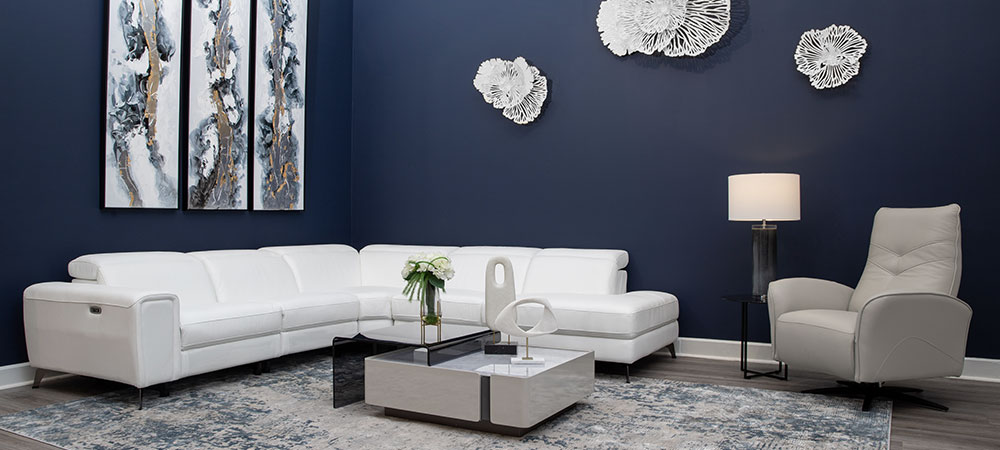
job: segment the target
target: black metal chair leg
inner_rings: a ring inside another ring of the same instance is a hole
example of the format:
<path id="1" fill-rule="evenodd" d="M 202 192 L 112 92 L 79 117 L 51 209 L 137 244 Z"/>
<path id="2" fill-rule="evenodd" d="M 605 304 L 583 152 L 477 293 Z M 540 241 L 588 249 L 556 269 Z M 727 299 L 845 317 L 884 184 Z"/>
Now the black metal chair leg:
<path id="1" fill-rule="evenodd" d="M 36 369 L 35 371 L 33 384 L 32 385 L 32 389 L 36 389 L 40 387 L 40 384 L 43 378 L 47 374 L 47 370 L 43 369 Z"/>
<path id="2" fill-rule="evenodd" d="M 676 354 L 675 343 L 672 343 L 667 346 L 667 348 L 670 353 L 672 359 L 676 359 L 677 358 Z"/>
<path id="3" fill-rule="evenodd" d="M 875 399 L 881 397 L 890 399 L 896 402 L 905 402 L 940 411 L 947 412 L 949 407 L 909 394 L 921 392 L 921 389 L 895 386 L 882 386 L 878 383 L 862 383 L 840 380 L 836 382 L 841 386 L 806 390 L 802 393 L 863 398 L 862 411 L 870 411 Z"/>
<path id="4" fill-rule="evenodd" d="M 889 396 L 894 400 L 913 403 L 920 406 L 944 412 L 949 411 L 949 408 L 943 405 L 922 398 L 899 392 Z"/>
<path id="5" fill-rule="evenodd" d="M 138 405 L 138 409 L 141 410 L 143 409 L 143 389 L 139 387 L 138 392 L 138 401 L 139 399 Z"/>
<path id="6" fill-rule="evenodd" d="M 871 410 L 872 404 L 875 397 L 875 391 L 866 393 L 863 401 L 862 410 L 863 412 L 867 412 Z"/>
<path id="7" fill-rule="evenodd" d="M 625 364 L 625 377 L 626 383 L 630 383 L 630 372 L 629 374 L 630 368 L 630 364 Z"/>

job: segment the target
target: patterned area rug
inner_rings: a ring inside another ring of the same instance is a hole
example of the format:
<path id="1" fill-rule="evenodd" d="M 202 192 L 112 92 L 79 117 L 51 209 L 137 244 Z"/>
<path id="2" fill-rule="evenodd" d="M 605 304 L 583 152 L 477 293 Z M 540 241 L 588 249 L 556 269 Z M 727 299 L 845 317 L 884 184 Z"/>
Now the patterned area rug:
<path id="1" fill-rule="evenodd" d="M 0 417 L 0 428 L 63 448 L 100 449 L 151 448 L 229 449 L 424 448 L 602 448 L 765 449 L 790 448 L 888 448 L 891 410 L 889 402 L 878 402 L 870 413 L 860 412 L 860 401 L 750 388 L 728 387 L 634 377 L 629 385 L 620 377 L 599 374 L 594 395 L 520 439 L 386 417 L 380 409 L 360 403 L 337 409 L 331 408 L 331 356 L 312 353 L 283 358 L 272 364 L 272 373 L 254 377 L 244 367 L 186 379 L 176 384 L 170 397 L 148 396 L 145 409 L 138 411 L 134 388 Z M 342 363 L 338 355 L 338 373 Z"/>

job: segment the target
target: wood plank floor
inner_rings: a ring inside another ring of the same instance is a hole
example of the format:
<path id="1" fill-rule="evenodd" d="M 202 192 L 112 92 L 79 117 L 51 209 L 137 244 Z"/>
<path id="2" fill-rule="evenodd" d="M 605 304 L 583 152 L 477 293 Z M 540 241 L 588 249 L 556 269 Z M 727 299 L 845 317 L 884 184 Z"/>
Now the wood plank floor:
<path id="1" fill-rule="evenodd" d="M 952 379 L 936 379 L 910 382 L 905 385 L 924 389 L 926 398 L 949 406 L 951 411 L 943 413 L 900 403 L 894 404 L 891 431 L 891 448 L 895 450 L 984 449 L 1000 449 L 1000 383 L 991 383 Z M 744 386 L 787 391 L 793 391 L 832 386 L 834 379 L 825 375 L 790 371 L 790 381 L 783 381 L 766 378 L 743 380 L 736 362 L 681 357 L 674 359 L 662 354 L 655 354 L 633 365 L 631 373 L 635 376 L 734 386 Z M 56 403 L 65 402 L 121 388 L 120 384 L 82 377 L 71 376 L 58 379 L 46 380 L 41 389 L 17 388 L 0 391 L 0 415 Z M 50 449 L 56 448 L 13 434 L 0 431 L 0 450 L 16 449 L 21 450 Z M 600 365 L 597 370 L 611 372 L 621 370 L 620 366 Z"/>

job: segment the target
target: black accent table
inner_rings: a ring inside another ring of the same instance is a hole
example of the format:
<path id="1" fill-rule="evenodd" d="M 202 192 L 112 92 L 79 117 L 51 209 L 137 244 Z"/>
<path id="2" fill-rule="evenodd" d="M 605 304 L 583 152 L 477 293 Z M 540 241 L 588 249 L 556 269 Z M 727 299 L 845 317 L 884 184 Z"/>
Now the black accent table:
<path id="1" fill-rule="evenodd" d="M 428 326 L 425 335 L 425 340 L 421 341 L 420 326 L 418 322 L 398 323 L 393 326 L 365 331 L 349 338 L 335 337 L 332 342 L 332 375 L 333 407 L 338 408 L 364 399 L 362 390 L 360 397 L 356 395 L 346 399 L 337 397 L 337 346 L 353 342 L 372 343 L 373 353 L 377 353 L 377 347 L 383 345 L 396 348 L 406 347 L 421 348 L 426 352 L 426 365 L 430 366 L 481 350 L 484 344 L 481 340 L 499 333 L 484 327 L 454 324 L 444 324 L 442 330 L 442 339 L 438 342 L 436 327 Z"/>
<path id="2" fill-rule="evenodd" d="M 788 366 L 780 361 L 777 369 L 772 371 L 762 372 L 749 369 L 748 364 L 748 308 L 750 304 L 767 304 L 766 296 L 759 296 L 747 294 L 723 296 L 723 299 L 732 302 L 737 302 L 741 304 L 741 339 L 740 368 L 743 372 L 744 379 L 749 379 L 763 376 L 783 380 L 788 380 Z"/>

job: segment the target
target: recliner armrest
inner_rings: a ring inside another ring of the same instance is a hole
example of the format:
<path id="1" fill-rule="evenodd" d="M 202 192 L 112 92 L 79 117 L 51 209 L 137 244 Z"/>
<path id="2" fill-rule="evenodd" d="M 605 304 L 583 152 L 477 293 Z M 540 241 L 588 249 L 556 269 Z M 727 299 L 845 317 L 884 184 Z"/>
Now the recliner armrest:
<path id="1" fill-rule="evenodd" d="M 816 309 L 847 310 L 854 289 L 836 282 L 820 279 L 799 277 L 777 280 L 770 283 L 768 290 L 768 307 L 770 323 L 771 343 L 775 342 L 775 327 L 778 317 L 785 313 L 799 310 Z"/>
<path id="2" fill-rule="evenodd" d="M 24 320 L 25 336 L 30 364 L 34 367 L 123 382 L 140 388 L 174 380 L 179 370 L 180 333 L 179 322 L 179 302 L 176 295 L 165 292 L 92 284 L 52 282 L 33 285 L 24 291 Z"/>
<path id="3" fill-rule="evenodd" d="M 856 382 L 876 382 L 960 375 L 963 369 L 968 332 L 972 314 L 972 308 L 960 299 L 949 295 L 934 293 L 887 293 L 868 300 L 859 312 L 855 338 L 856 342 Z"/>
<path id="4" fill-rule="evenodd" d="M 127 308 L 147 299 L 176 299 L 175 294 L 153 290 L 85 283 L 47 282 L 33 285 L 24 290 L 24 300 L 36 300 L 69 303 L 82 303 L 105 306 L 114 306 Z"/>

